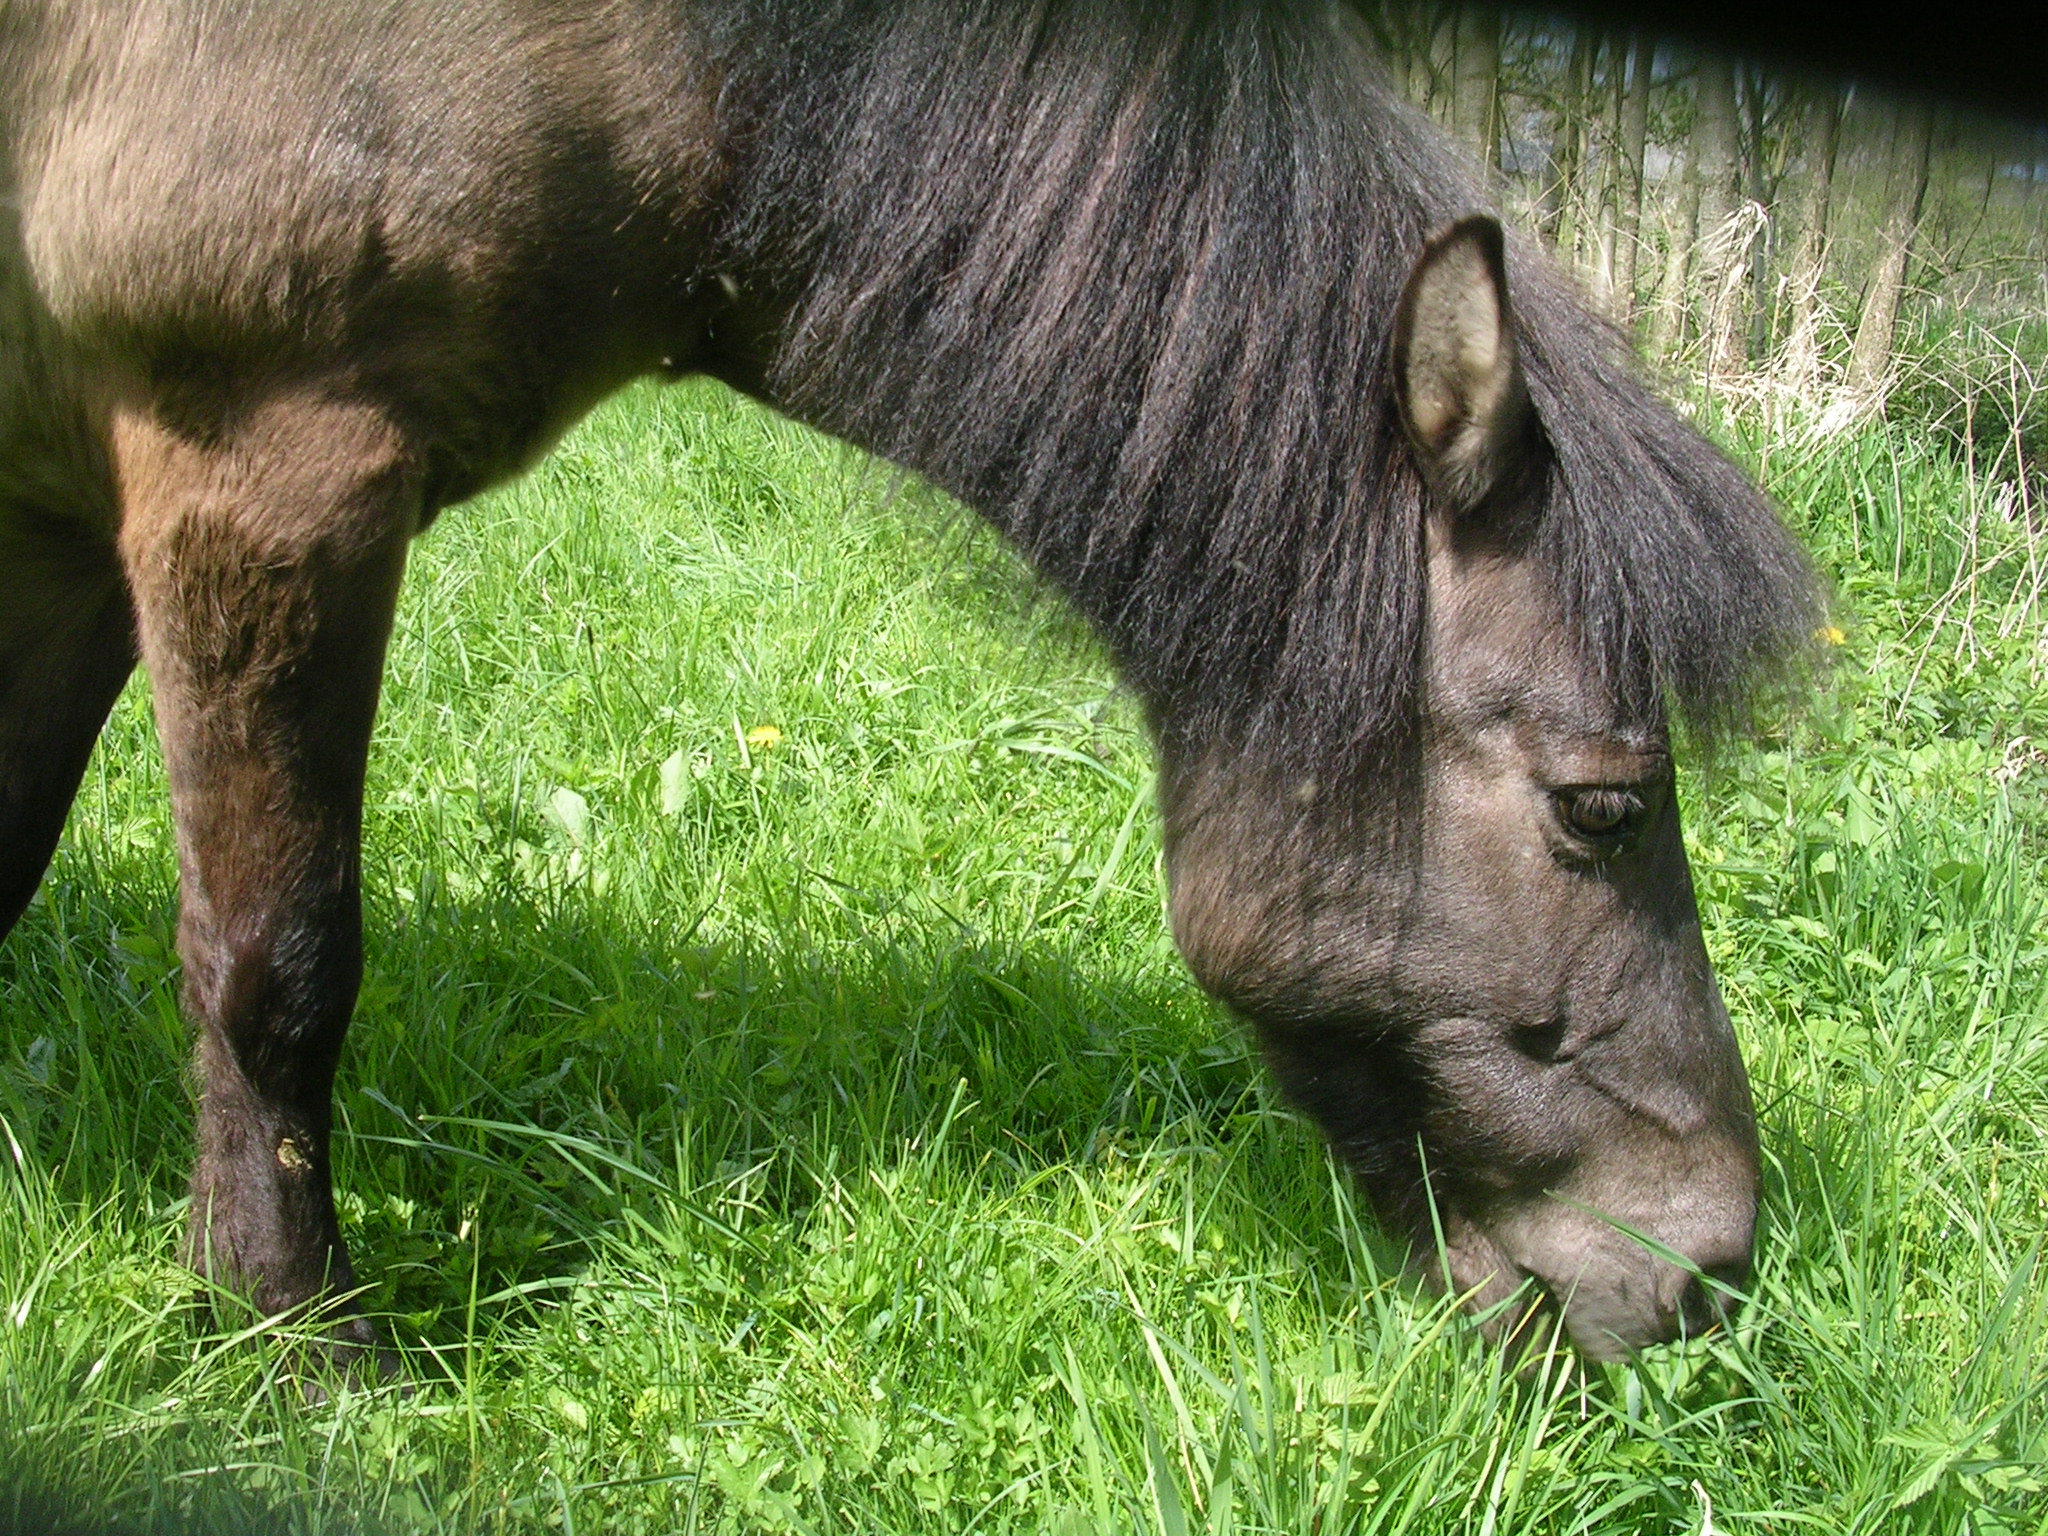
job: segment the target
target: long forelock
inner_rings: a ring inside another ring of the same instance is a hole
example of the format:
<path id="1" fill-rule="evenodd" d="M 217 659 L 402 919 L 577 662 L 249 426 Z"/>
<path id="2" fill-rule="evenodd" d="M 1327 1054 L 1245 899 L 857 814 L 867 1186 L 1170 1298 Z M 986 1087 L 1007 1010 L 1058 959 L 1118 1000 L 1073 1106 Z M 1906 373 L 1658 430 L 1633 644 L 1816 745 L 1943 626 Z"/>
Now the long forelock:
<path id="1" fill-rule="evenodd" d="M 735 0 L 730 54 L 744 121 L 730 253 L 791 300 L 771 387 L 791 411 L 921 474 L 989 519 L 1096 624 L 1170 742 L 1189 751 L 1224 741 L 1289 773 L 1371 772 L 1412 752 L 1422 708 L 1424 495 L 1394 408 L 1389 336 L 1398 293 L 1428 233 L 1491 200 L 1438 132 L 1384 85 L 1356 28 L 1332 8 L 1235 0 L 1165 6 L 1134 0 L 1044 0 L 1033 6 L 949 0 Z M 1589 663 L 1629 708 L 1675 707 L 1705 733 L 1741 716 L 1753 681 L 1811 632 L 1815 607 L 1806 566 L 1754 486 L 1636 380 L 1617 339 L 1530 241 L 1510 247 L 1510 278 L 1529 383 L 1555 457 L 1536 547 Z"/>

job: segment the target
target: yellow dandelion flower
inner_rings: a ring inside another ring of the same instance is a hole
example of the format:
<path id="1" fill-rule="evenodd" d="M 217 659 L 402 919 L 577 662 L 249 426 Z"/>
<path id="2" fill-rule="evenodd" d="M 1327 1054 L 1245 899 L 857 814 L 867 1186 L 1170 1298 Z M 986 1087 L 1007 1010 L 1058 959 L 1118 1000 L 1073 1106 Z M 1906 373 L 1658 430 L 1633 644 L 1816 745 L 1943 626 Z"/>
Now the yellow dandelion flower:
<path id="1" fill-rule="evenodd" d="M 1830 625 L 1822 628 L 1818 631 L 1818 637 L 1830 646 L 1840 646 L 1845 643 L 1846 636 L 1844 631 L 1838 627 Z"/>
<path id="2" fill-rule="evenodd" d="M 752 748 L 772 749 L 780 744 L 784 736 L 779 728 L 771 724 L 761 724 L 747 731 L 745 737 L 747 745 Z"/>

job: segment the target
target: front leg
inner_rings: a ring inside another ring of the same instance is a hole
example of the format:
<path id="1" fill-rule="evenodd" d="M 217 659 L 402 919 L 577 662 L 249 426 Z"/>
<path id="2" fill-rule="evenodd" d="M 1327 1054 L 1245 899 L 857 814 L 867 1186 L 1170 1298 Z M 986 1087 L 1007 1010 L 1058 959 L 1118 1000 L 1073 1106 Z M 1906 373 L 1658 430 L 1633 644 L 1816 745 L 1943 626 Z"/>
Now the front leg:
<path id="1" fill-rule="evenodd" d="M 305 393 L 225 410 L 199 430 L 140 408 L 117 416 L 113 434 L 123 500 L 121 545 L 169 772 L 178 837 L 185 1002 L 197 1028 L 198 1154 L 191 1187 L 190 1260 L 202 1273 L 275 1315 L 351 1290 L 355 1280 L 336 1220 L 330 1181 L 331 1086 L 360 978 L 359 836 L 365 757 L 406 544 L 416 521 L 419 481 L 401 435 L 377 410 L 348 399 Z M 370 1342 L 370 1326 L 343 1302 L 332 1323 L 339 1344 Z"/>

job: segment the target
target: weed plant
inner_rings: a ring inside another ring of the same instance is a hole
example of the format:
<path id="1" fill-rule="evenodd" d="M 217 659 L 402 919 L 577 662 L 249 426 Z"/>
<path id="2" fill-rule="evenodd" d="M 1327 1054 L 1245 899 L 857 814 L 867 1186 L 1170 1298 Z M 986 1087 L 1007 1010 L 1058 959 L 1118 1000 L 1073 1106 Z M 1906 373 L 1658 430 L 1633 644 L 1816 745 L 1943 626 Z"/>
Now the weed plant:
<path id="1" fill-rule="evenodd" d="M 1708 938 L 1754 1074 L 1768 1161 L 1764 1227 L 1750 1301 L 1732 1332 L 1591 1370 L 1560 1353 L 1516 1373 L 1406 1276 L 1308 1125 L 1274 1099 L 1237 1027 L 1196 993 L 1165 938 L 1146 744 L 1099 651 L 987 539 L 828 444 L 707 387 L 630 393 L 577 431 L 533 478 L 443 519 L 414 554 L 368 797 L 368 974 L 338 1093 L 343 1219 L 402 1375 L 378 1387 L 334 1381 L 308 1402 L 290 1327 L 199 1305 L 176 1255 L 190 1126 L 174 952 L 171 838 L 143 683 L 117 707 L 48 882 L 0 957 L 0 1530 L 108 1532 L 1629 1532 L 2048 1532 L 2048 722 L 2038 532 L 1951 443 L 1878 423 L 1836 436 L 1719 428 L 1764 475 L 1838 589 L 1838 667 L 1816 701 L 1685 785 Z"/>

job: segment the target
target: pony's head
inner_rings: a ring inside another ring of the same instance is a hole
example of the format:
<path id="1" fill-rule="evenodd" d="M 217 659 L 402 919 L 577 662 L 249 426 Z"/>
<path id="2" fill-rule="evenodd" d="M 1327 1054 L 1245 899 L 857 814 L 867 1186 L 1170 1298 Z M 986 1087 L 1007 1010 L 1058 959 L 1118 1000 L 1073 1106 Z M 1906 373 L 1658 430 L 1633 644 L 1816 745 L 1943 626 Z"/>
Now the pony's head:
<path id="1" fill-rule="evenodd" d="M 1604 668 L 1544 551 L 1544 520 L 1560 514 L 1559 457 L 1523 372 L 1498 225 L 1472 217 L 1430 241 L 1408 280 L 1396 315 L 1390 380 L 1424 492 L 1428 603 L 1411 774 L 1277 781 L 1258 755 L 1214 749 L 1168 765 L 1166 807 L 1176 936 L 1201 981 L 1255 1021 L 1274 1071 L 1356 1168 L 1384 1218 L 1412 1235 L 1433 1273 L 1483 1307 L 1522 1294 L 1559 1309 L 1573 1340 L 1590 1355 L 1608 1356 L 1709 1326 L 1748 1273 L 1756 1211 L 1759 1148 L 1746 1074 L 1705 953 L 1680 827 L 1662 702 Z M 1520 1304 L 1492 1312 L 1503 1331 L 1527 1313 Z"/>

